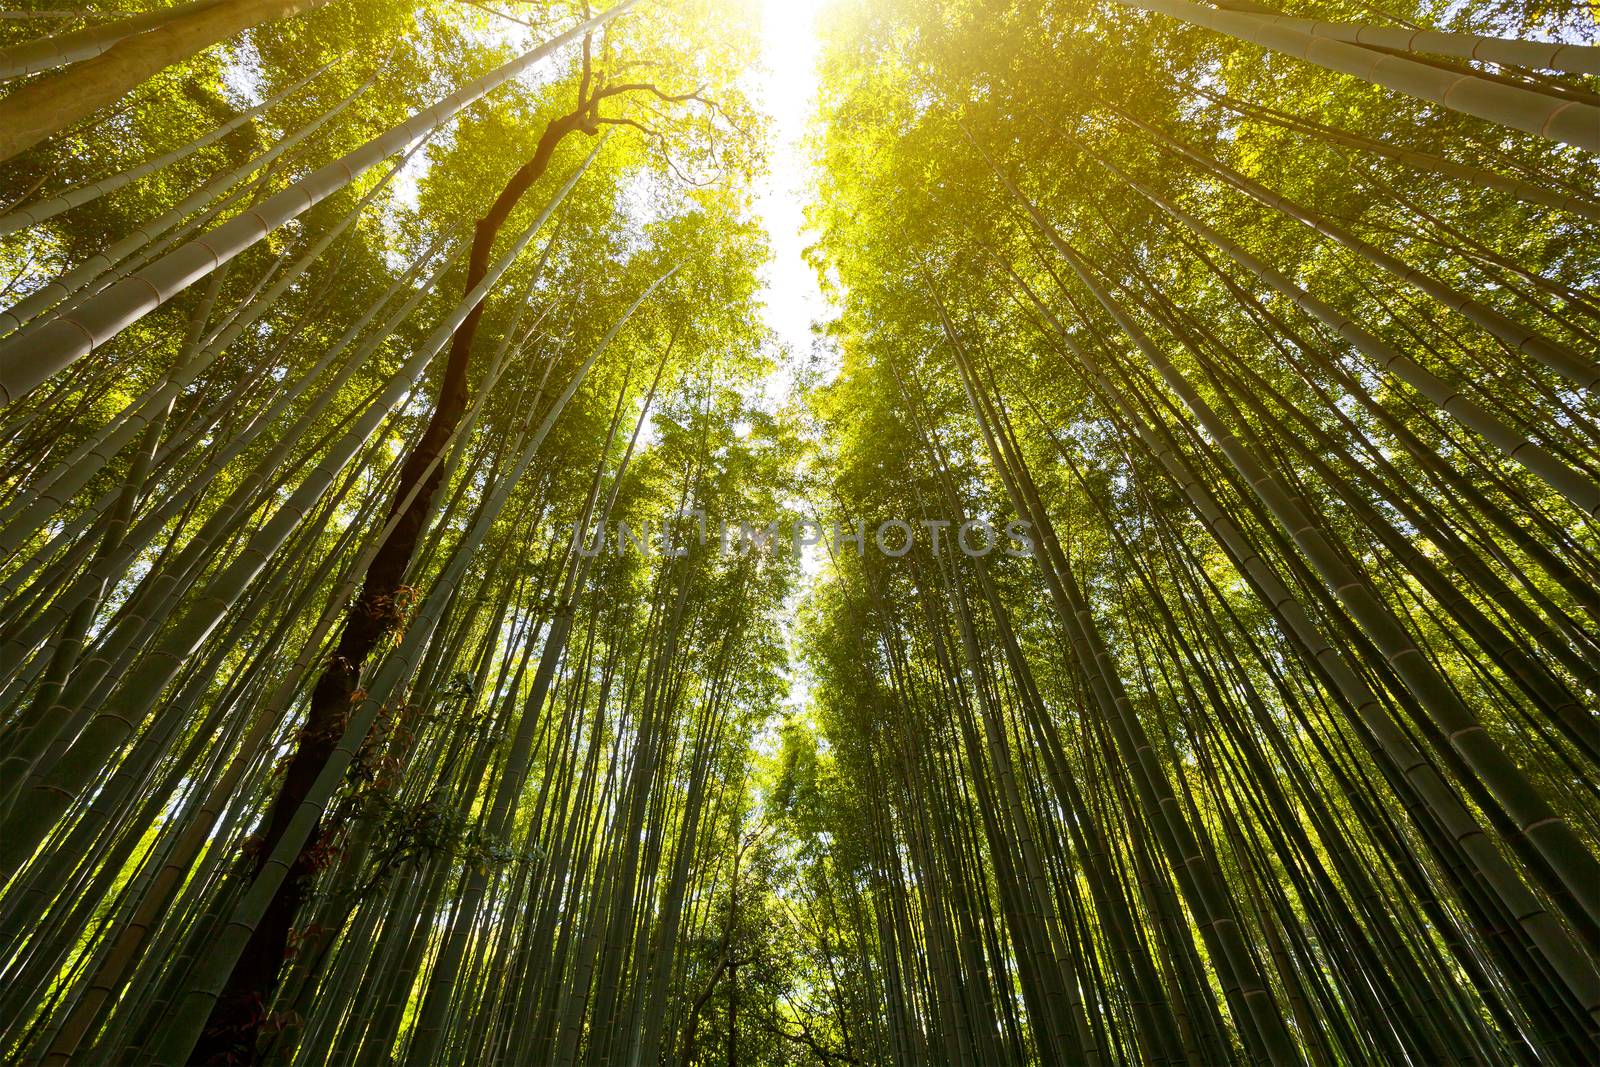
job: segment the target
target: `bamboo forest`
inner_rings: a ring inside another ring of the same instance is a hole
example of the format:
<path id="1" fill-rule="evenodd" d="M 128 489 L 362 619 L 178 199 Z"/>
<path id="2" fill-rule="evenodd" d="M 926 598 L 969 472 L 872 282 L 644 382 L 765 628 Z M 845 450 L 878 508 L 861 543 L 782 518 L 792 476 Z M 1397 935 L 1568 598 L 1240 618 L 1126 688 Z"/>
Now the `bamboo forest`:
<path id="1" fill-rule="evenodd" d="M 850 1067 L 873 1065 L 1600 1065 L 1600 9 L 1582 0 L 24 0 L 0 14 L 0 1063 L 23 1065 Z"/>

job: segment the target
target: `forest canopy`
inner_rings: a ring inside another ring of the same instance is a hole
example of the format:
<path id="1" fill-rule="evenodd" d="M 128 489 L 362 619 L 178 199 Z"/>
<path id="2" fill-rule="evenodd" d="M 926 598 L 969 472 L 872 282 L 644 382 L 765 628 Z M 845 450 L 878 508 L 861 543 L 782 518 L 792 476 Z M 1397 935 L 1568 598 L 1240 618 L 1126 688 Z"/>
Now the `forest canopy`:
<path id="1" fill-rule="evenodd" d="M 21 1064 L 764 1064 L 1595 1064 L 1600 1050 L 1600 18 L 1573 0 L 833 0 L 815 10 L 816 64 L 802 87 L 780 81 L 779 0 L 105 0 L 0 14 L 0 1057 Z M 799 247 L 820 294 L 802 337 L 774 325 L 797 300 L 773 265 Z"/>

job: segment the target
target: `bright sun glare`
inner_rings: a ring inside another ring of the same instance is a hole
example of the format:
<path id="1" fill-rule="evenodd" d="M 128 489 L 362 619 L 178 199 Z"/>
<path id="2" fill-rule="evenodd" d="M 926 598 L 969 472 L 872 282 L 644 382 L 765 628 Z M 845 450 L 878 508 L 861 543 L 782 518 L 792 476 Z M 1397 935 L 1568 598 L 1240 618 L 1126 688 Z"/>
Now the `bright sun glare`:
<path id="1" fill-rule="evenodd" d="M 800 143 L 815 102 L 818 41 L 817 18 L 826 0 L 761 0 L 763 52 L 755 86 L 772 119 L 774 139 L 770 173 L 758 195 L 757 208 L 771 243 L 773 258 L 764 275 L 765 320 L 793 359 L 802 359 L 811 351 L 811 323 L 823 315 L 826 306 L 815 278 L 802 256 L 805 245 L 803 209 L 807 177 L 807 162 Z M 789 378 L 786 367 L 777 374 L 768 391 L 776 398 L 786 391 Z"/>

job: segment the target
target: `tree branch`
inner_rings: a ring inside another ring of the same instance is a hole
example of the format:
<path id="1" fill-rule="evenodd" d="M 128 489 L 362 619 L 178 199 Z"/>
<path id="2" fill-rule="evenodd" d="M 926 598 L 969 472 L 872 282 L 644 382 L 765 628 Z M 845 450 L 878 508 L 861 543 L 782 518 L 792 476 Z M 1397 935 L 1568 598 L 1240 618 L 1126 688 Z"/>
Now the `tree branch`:
<path id="1" fill-rule="evenodd" d="M 678 95 L 668 94 L 652 82 L 636 82 L 632 83 L 620 83 L 598 89 L 594 96 L 599 99 L 630 92 L 649 92 L 666 103 L 680 103 L 692 100 L 711 106 L 716 106 L 701 95 L 704 86 L 692 92 Z"/>
<path id="2" fill-rule="evenodd" d="M 594 122 L 599 125 L 611 125 L 631 127 L 637 129 L 652 139 L 661 139 L 662 135 L 637 121 L 629 118 L 605 117 L 595 117 Z"/>
<path id="3" fill-rule="evenodd" d="M 538 29 L 533 23 L 508 14 L 475 0 L 458 0 L 464 4 L 475 7 L 485 12 L 532 29 Z"/>
<path id="4" fill-rule="evenodd" d="M 592 75 L 592 32 L 584 36 L 582 43 L 582 72 L 578 96 L 578 110 L 583 110 L 590 105 L 588 96 Z M 587 19 L 588 4 L 587 0 L 584 5 Z"/>

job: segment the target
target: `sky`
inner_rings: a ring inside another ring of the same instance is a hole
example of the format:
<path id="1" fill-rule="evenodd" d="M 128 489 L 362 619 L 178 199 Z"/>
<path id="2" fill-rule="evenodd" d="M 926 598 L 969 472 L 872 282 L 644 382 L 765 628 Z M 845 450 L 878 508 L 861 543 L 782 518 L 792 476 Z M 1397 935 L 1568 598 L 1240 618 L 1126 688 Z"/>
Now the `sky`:
<path id="1" fill-rule="evenodd" d="M 815 21 L 825 0 L 759 0 L 762 19 L 762 56 L 752 78 L 758 98 L 771 117 L 773 143 L 769 169 L 757 194 L 757 209 L 773 254 L 763 273 L 763 316 L 786 357 L 765 385 L 767 399 L 781 403 L 789 391 L 795 363 L 804 359 L 812 348 L 812 322 L 829 317 L 829 307 L 802 252 L 809 241 L 804 229 L 803 207 L 806 202 L 809 164 L 801 144 L 815 101 L 819 44 Z M 780 623 L 790 653 L 789 688 L 784 710 L 801 710 L 809 703 L 809 678 L 799 659 L 791 623 L 804 587 L 793 595 Z M 771 717 L 752 743 L 757 750 L 769 755 L 778 745 L 782 711 Z M 808 548 L 801 564 L 807 583 L 815 578 L 818 562 L 815 549 Z"/>
<path id="2" fill-rule="evenodd" d="M 807 243 L 803 215 L 809 166 L 800 142 L 806 131 L 817 87 L 816 68 L 819 46 L 815 20 L 825 0 L 760 0 L 762 23 L 762 55 L 759 69 L 753 72 L 756 91 L 773 121 L 773 146 L 770 171 L 758 193 L 757 211 L 768 235 L 774 257 L 763 274 L 764 319 L 792 360 L 803 360 L 812 347 L 811 323 L 828 316 L 828 307 L 813 272 L 802 257 Z M 787 391 L 792 369 L 784 365 L 768 383 L 768 396 L 778 401 Z"/>

